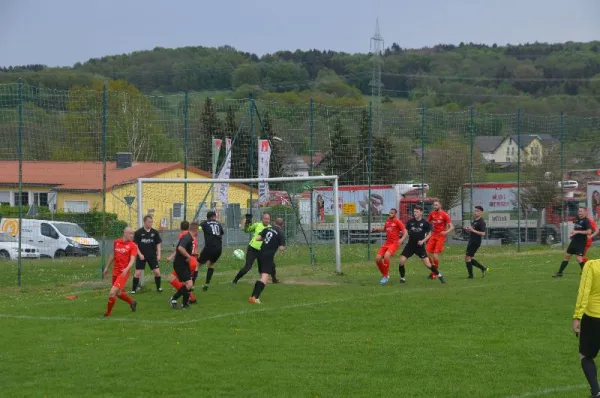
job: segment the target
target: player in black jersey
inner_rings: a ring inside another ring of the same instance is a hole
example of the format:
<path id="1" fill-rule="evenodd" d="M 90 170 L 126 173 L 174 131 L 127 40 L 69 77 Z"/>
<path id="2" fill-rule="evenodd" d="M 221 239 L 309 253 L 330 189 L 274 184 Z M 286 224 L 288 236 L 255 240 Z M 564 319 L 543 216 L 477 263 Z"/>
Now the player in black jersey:
<path id="1" fill-rule="evenodd" d="M 184 309 L 189 309 L 190 292 L 192 291 L 193 285 L 189 262 L 193 261 L 194 251 L 194 240 L 197 236 L 199 227 L 196 222 L 191 222 L 189 229 L 189 233 L 183 234 L 179 240 L 175 251 L 176 253 L 173 263 L 173 267 L 178 279 L 183 285 L 179 289 L 174 296 L 170 297 L 169 302 L 173 309 L 177 309 L 178 307 L 177 301 L 179 297 L 183 297 L 183 302 L 182 304 Z"/>
<path id="2" fill-rule="evenodd" d="M 438 269 L 432 266 L 428 257 L 425 247 L 427 241 L 431 236 L 432 227 L 427 221 L 423 219 L 423 211 L 421 206 L 415 206 L 413 212 L 414 218 L 411 218 L 406 224 L 406 229 L 408 234 L 409 240 L 402 252 L 400 258 L 399 270 L 401 278 L 400 279 L 400 283 L 405 283 L 405 272 L 406 274 L 405 266 L 407 259 L 416 254 L 422 261 L 425 266 L 438 277 L 441 283 L 446 283 L 445 277 L 440 273 Z"/>
<path id="3" fill-rule="evenodd" d="M 249 299 L 249 302 L 253 304 L 261 304 L 259 297 L 268 281 L 270 275 L 272 274 L 274 266 L 274 258 L 278 250 L 281 251 L 285 250 L 285 237 L 283 231 L 284 222 L 282 218 L 276 218 L 274 226 L 270 226 L 264 229 L 256 238 L 259 241 L 263 241 L 258 258 L 258 264 L 260 276 L 260 279 L 256 281 L 252 295 Z"/>
<path id="4" fill-rule="evenodd" d="M 207 263 L 208 261 L 208 265 L 205 283 L 203 286 L 203 291 L 207 291 L 214 272 L 214 266 L 222 254 L 222 237 L 224 234 L 224 230 L 220 222 L 216 221 L 216 213 L 210 210 L 207 214 L 207 220 L 201 223 L 200 227 L 203 232 L 204 238 L 204 247 L 199 257 L 199 267 Z"/>
<path id="5" fill-rule="evenodd" d="M 555 277 L 562 277 L 564 269 L 566 268 L 572 255 L 576 255 L 577 260 L 581 268 L 585 265 L 583 258 L 585 252 L 585 248 L 587 241 L 587 236 L 592 233 L 592 227 L 589 220 L 586 215 L 587 208 L 580 206 L 578 210 L 578 217 L 573 223 L 574 227 L 572 232 L 568 235 L 571 241 L 567 249 L 563 260 L 560 265 L 559 271 L 552 276 Z"/>
<path id="6" fill-rule="evenodd" d="M 161 257 L 161 246 L 162 240 L 158 231 L 152 228 L 153 222 L 153 217 L 147 214 L 143 220 L 143 227 L 137 230 L 134 235 L 134 241 L 138 247 L 138 255 L 136 261 L 136 267 L 134 275 L 132 289 L 131 293 L 134 294 L 138 291 L 139 281 L 147 263 L 149 268 L 153 271 L 157 292 L 162 292 L 161 283 L 161 277 L 159 265 Z"/>
<path id="7" fill-rule="evenodd" d="M 486 224 L 482 217 L 484 210 L 482 206 L 475 206 L 474 211 L 474 219 L 472 220 L 471 225 L 464 228 L 465 231 L 470 233 L 465 255 L 465 261 L 468 274 L 468 279 L 473 279 L 473 265 L 482 271 L 482 277 L 484 277 L 489 270 L 489 268 L 485 267 L 477 261 L 474 257 L 482 242 L 482 238 L 486 233 Z"/>

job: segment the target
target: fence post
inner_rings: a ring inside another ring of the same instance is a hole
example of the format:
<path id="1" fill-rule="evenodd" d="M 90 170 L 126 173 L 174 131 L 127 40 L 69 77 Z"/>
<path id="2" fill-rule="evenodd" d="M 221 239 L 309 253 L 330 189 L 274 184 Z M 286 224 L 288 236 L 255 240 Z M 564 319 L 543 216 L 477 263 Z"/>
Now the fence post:
<path id="1" fill-rule="evenodd" d="M 17 269 L 18 273 L 17 277 L 18 281 L 18 286 L 20 287 L 22 283 L 22 236 L 21 232 L 22 224 L 22 194 L 23 158 L 22 142 L 23 130 L 23 84 L 22 79 L 19 78 L 18 83 L 18 155 L 19 164 L 18 189 L 19 193 L 18 214 L 19 229 L 18 240 L 18 265 Z"/>
<path id="2" fill-rule="evenodd" d="M 369 103 L 369 137 L 368 160 L 367 168 L 368 188 L 368 203 L 369 203 L 367 207 L 368 211 L 368 231 L 367 254 L 367 260 L 370 260 L 371 246 L 371 237 L 372 221 L 371 223 L 372 214 L 370 202 L 371 198 L 372 174 L 372 161 L 373 127 L 373 105 L 371 100 Z"/>
<path id="3" fill-rule="evenodd" d="M 564 200 L 565 196 L 564 187 L 564 183 L 562 183 L 565 179 L 565 171 L 564 140 L 565 136 L 564 121 L 564 112 L 561 112 L 560 115 L 559 134 L 560 144 L 560 160 L 561 180 L 561 222 L 560 226 L 561 240 L 561 247 L 564 249 L 566 235 L 567 233 L 567 224 L 565 218 L 565 205 Z"/>
<path id="4" fill-rule="evenodd" d="M 314 152 L 313 144 L 314 130 L 314 103 L 312 98 L 310 98 L 309 105 L 309 131 L 310 135 L 309 140 L 309 149 L 310 159 L 309 172 L 309 176 L 313 176 Z M 311 182 L 310 199 L 310 223 L 311 227 L 310 234 L 310 245 L 309 250 L 311 266 L 315 263 L 314 259 L 313 244 L 313 237 L 314 233 L 313 229 L 314 225 L 314 204 L 312 184 Z"/>
<path id="5" fill-rule="evenodd" d="M 425 180 L 425 137 L 426 115 L 426 108 L 424 104 L 422 107 L 421 134 L 421 192 L 421 206 L 425 207 L 424 206 L 425 192 L 424 188 Z"/>
<path id="6" fill-rule="evenodd" d="M 188 179 L 188 132 L 189 128 L 188 105 L 188 91 L 186 90 L 184 94 L 184 108 L 183 112 L 184 116 L 184 179 Z M 183 219 L 187 221 L 188 190 L 188 185 L 186 181 L 184 184 L 184 206 Z"/>
<path id="7" fill-rule="evenodd" d="M 474 140 L 476 132 L 475 121 L 475 112 L 473 106 L 470 109 L 470 202 L 469 200 L 470 206 L 470 211 L 472 211 L 474 205 L 473 202 L 473 197 L 474 175 Z"/>
<path id="8" fill-rule="evenodd" d="M 102 218 L 102 237 L 101 272 L 102 270 L 101 278 L 104 279 L 104 269 L 106 262 L 106 232 L 107 228 L 106 223 L 106 213 L 107 169 L 107 107 L 108 103 L 107 92 L 107 87 L 105 83 L 103 86 L 102 103 L 102 160 L 103 164 L 102 187 L 102 209 L 103 213 Z"/>
<path id="9" fill-rule="evenodd" d="M 518 233 L 517 246 L 517 252 L 520 252 L 521 234 L 521 169 L 521 143 L 522 121 L 522 117 L 520 107 L 517 111 L 517 176 L 517 213 L 518 220 L 517 229 Z"/>
<path id="10" fill-rule="evenodd" d="M 255 148 L 254 129 L 254 110 L 255 112 L 254 103 L 254 98 L 252 93 L 250 93 L 250 143 L 249 141 L 250 147 L 250 152 L 249 169 L 250 171 L 249 178 L 253 178 L 254 172 L 254 152 Z M 250 201 L 249 205 L 250 209 L 249 213 L 253 215 L 253 202 L 252 204 L 253 196 L 253 185 L 249 183 L 250 189 Z"/>

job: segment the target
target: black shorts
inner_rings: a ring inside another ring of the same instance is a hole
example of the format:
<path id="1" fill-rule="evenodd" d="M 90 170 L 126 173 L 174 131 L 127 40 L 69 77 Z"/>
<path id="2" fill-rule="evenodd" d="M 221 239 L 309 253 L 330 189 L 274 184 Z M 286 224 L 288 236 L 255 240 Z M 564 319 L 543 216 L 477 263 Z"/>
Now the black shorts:
<path id="1" fill-rule="evenodd" d="M 199 258 L 199 264 L 202 265 L 207 264 L 205 263 L 209 262 L 212 264 L 216 263 L 220 257 L 222 253 L 222 248 L 215 248 L 205 247 L 201 252 Z"/>
<path id="2" fill-rule="evenodd" d="M 409 244 L 404 247 L 404 248 L 401 254 L 401 256 L 403 256 L 407 258 L 407 259 L 413 256 L 413 255 L 417 255 L 419 258 L 424 259 L 428 257 L 425 245 L 419 246 L 415 244 Z"/>
<path id="3" fill-rule="evenodd" d="M 275 268 L 274 260 L 275 254 L 273 253 L 261 253 L 259 257 L 258 258 L 258 265 L 259 273 L 262 274 L 267 274 L 271 275 L 273 273 L 273 269 Z"/>
<path id="4" fill-rule="evenodd" d="M 174 263 L 173 268 L 176 274 L 179 281 L 183 283 L 184 283 L 191 280 L 192 278 L 190 269 L 189 264 L 186 262 L 182 264 L 178 263 Z"/>
<path id="5" fill-rule="evenodd" d="M 136 264 L 135 266 L 136 270 L 144 270 L 147 263 L 149 267 L 152 270 L 159 268 L 159 264 L 158 260 L 154 257 L 154 258 L 147 257 L 146 256 L 144 260 L 142 260 L 138 257 L 136 257 Z"/>
<path id="6" fill-rule="evenodd" d="M 581 242 L 572 240 L 571 241 L 566 251 L 567 254 L 579 256 L 583 256 L 585 252 L 585 249 L 586 241 Z"/>
<path id="7" fill-rule="evenodd" d="M 245 266 L 251 268 L 254 262 L 254 261 L 258 259 L 260 254 L 260 250 L 258 250 L 250 246 L 248 246 L 246 254 Z"/>
<path id="8" fill-rule="evenodd" d="M 480 247 L 481 246 L 481 242 L 472 242 L 470 241 L 467 245 L 466 252 L 466 256 L 470 257 L 474 257 L 476 253 Z"/>
<path id="9" fill-rule="evenodd" d="M 595 358 L 600 350 L 600 318 L 595 318 L 584 314 L 581 320 L 579 340 L 579 353 L 589 358 Z"/>

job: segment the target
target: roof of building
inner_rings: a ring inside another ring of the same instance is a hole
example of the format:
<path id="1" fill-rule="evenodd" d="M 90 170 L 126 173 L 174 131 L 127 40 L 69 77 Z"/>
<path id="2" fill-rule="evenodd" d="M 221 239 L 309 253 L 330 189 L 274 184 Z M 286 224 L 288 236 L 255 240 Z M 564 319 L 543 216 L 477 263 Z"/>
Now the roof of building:
<path id="1" fill-rule="evenodd" d="M 521 136 L 521 148 L 525 148 L 529 145 L 536 139 L 539 139 L 542 145 L 550 145 L 560 143 L 557 139 L 548 134 L 525 134 Z M 511 138 L 517 144 L 519 139 L 518 135 L 512 135 Z"/>
<path id="2" fill-rule="evenodd" d="M 480 152 L 485 153 L 491 153 L 495 151 L 499 147 L 506 137 L 500 136 L 476 136 L 474 142 L 475 145 Z"/>
<path id="3" fill-rule="evenodd" d="M 320 151 L 315 151 L 313 154 L 312 158 L 313 164 L 313 168 L 318 167 L 322 162 L 325 157 L 324 153 Z M 303 161 L 310 167 L 311 157 L 312 156 L 302 156 Z"/>
<path id="4" fill-rule="evenodd" d="M 50 187 L 58 191 L 77 191 L 98 192 L 102 191 L 103 181 L 103 163 L 86 161 L 78 162 L 56 161 L 24 161 L 22 182 L 30 186 L 35 185 L 41 185 Z M 107 192 L 117 186 L 133 183 L 139 178 L 151 178 L 166 172 L 185 168 L 181 162 L 134 162 L 131 167 L 118 169 L 115 162 L 106 162 L 106 180 Z M 0 184 L 4 185 L 11 184 L 18 184 L 19 178 L 19 161 L 0 161 Z M 188 166 L 189 171 L 212 179 L 212 174 L 194 167 Z M 250 189 L 247 185 L 233 183 L 232 185 L 244 189 Z"/>

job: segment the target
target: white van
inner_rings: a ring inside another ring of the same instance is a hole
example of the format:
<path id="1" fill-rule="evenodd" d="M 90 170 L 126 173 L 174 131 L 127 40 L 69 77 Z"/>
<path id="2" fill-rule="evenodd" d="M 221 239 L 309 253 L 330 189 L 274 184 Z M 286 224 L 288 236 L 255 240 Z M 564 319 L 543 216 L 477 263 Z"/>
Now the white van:
<path id="1" fill-rule="evenodd" d="M 22 242 L 33 246 L 37 248 L 41 256 L 54 258 L 68 255 L 75 256 L 82 256 L 95 255 L 99 253 L 99 243 L 94 239 L 88 236 L 86 232 L 79 226 L 73 223 L 44 220 L 38 220 L 22 219 L 22 228 L 19 228 L 19 221 L 15 218 L 3 218 L 0 222 L 0 232 L 4 232 L 16 237 L 20 229 L 22 238 Z"/>

